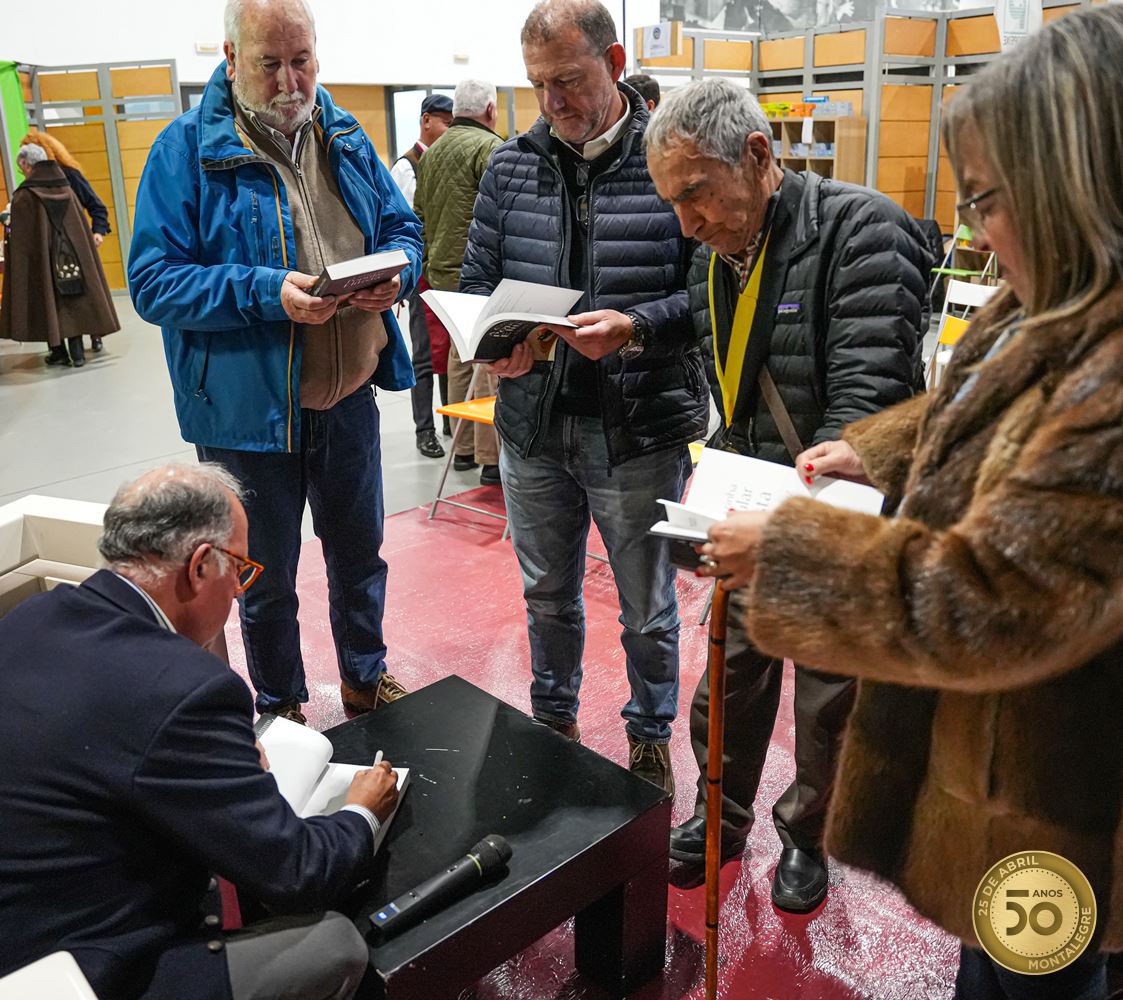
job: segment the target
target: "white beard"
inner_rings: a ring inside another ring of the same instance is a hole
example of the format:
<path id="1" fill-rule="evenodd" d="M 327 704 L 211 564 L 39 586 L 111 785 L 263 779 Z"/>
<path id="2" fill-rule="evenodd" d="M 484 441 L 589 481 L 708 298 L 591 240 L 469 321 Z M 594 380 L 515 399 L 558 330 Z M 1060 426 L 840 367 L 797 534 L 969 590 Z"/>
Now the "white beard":
<path id="1" fill-rule="evenodd" d="M 278 93 L 264 103 L 258 103 L 249 98 L 242 83 L 236 77 L 233 83 L 233 93 L 238 102 L 245 110 L 253 112 L 261 122 L 283 133 L 290 133 L 294 127 L 307 120 L 310 116 L 314 106 L 314 94 L 309 96 L 300 91 L 284 94 Z"/>

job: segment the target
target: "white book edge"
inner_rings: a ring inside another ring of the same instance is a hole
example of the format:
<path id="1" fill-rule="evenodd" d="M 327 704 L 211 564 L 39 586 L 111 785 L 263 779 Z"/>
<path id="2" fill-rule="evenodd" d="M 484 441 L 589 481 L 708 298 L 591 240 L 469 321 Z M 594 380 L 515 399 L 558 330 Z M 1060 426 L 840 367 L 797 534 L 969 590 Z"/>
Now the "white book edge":
<path id="1" fill-rule="evenodd" d="M 328 265 L 324 269 L 331 281 L 350 277 L 370 271 L 380 270 L 399 265 L 408 266 L 409 262 L 408 256 L 401 249 L 395 249 L 375 253 Z"/>

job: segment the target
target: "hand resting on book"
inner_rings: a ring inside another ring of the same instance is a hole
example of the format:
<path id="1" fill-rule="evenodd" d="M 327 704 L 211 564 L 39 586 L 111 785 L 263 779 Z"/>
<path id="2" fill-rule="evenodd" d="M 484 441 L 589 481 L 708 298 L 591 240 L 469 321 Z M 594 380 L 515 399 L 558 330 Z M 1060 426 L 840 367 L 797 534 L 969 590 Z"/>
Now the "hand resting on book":
<path id="1" fill-rule="evenodd" d="M 530 371 L 534 362 L 533 352 L 528 342 L 525 340 L 515 345 L 510 356 L 488 364 L 486 368 L 493 374 L 500 378 L 510 378 L 522 376 Z"/>
<path id="2" fill-rule="evenodd" d="M 371 811 L 378 818 L 379 822 L 384 822 L 392 813 L 397 802 L 399 794 L 395 776 L 389 762 L 384 760 L 371 769 L 359 772 L 352 780 L 347 797 L 347 804 L 355 804 L 363 806 Z"/>
<path id="3" fill-rule="evenodd" d="M 632 338 L 634 328 L 632 320 L 623 313 L 613 310 L 598 310 L 566 317 L 577 325 L 577 329 L 555 326 L 548 327 L 578 352 L 591 360 L 596 361 L 618 350 Z"/>
<path id="4" fill-rule="evenodd" d="M 377 313 L 385 311 L 391 308 L 398 296 L 401 286 L 401 280 L 398 274 L 391 279 L 359 290 L 343 298 L 348 304 L 364 311 Z"/>
<path id="5" fill-rule="evenodd" d="M 709 530 L 707 543 L 696 548 L 701 556 L 702 565 L 695 571 L 698 576 L 718 577 L 722 590 L 730 591 L 748 585 L 754 572 L 756 555 L 770 511 L 744 511 L 731 513 L 723 520 L 711 526 Z"/>
<path id="6" fill-rule="evenodd" d="M 285 276 L 281 289 L 281 304 L 289 318 L 295 322 L 308 325 L 320 325 L 327 322 L 335 313 L 342 301 L 333 296 L 317 297 L 309 295 L 306 290 L 317 281 L 319 277 L 295 271 L 288 271 Z"/>

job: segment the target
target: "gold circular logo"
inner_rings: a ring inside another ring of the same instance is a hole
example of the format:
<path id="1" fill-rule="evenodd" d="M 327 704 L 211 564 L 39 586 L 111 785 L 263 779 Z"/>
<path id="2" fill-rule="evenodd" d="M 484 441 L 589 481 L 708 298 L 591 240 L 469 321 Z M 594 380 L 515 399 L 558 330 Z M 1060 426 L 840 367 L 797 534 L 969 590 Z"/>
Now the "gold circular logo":
<path id="1" fill-rule="evenodd" d="M 974 896 L 973 911 L 974 929 L 981 945 L 992 960 L 1010 971 L 1032 975 L 1046 974 L 1063 968 L 1080 956 L 1088 946 L 1096 924 L 1096 902 L 1090 883 L 1079 868 L 1062 856 L 1050 852 L 1031 851 L 1008 856 L 989 869 L 980 882 Z"/>

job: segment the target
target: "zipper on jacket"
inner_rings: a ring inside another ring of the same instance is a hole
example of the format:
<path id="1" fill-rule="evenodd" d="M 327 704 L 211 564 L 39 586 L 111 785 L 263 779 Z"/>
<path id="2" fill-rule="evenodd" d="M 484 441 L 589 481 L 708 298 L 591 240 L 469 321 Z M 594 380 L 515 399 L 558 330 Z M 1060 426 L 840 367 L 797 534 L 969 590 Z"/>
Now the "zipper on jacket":
<path id="1" fill-rule="evenodd" d="M 594 214 L 594 189 L 597 176 L 590 177 L 587 197 L 588 203 L 588 210 L 586 240 L 586 253 L 589 306 L 590 311 L 596 310 L 595 287 L 595 261 L 593 232 Z M 611 479 L 613 466 L 612 444 L 608 428 L 606 424 L 607 417 L 604 404 L 604 395 L 602 387 L 603 374 L 599 362 L 593 362 L 596 366 L 596 381 L 598 404 L 601 414 L 602 428 L 606 449 L 606 474 Z"/>
<path id="2" fill-rule="evenodd" d="M 194 397 L 207 404 L 211 402 L 209 397 L 205 391 L 211 345 L 212 334 L 207 332 L 203 363 L 200 374 L 198 386 L 194 392 Z"/>

